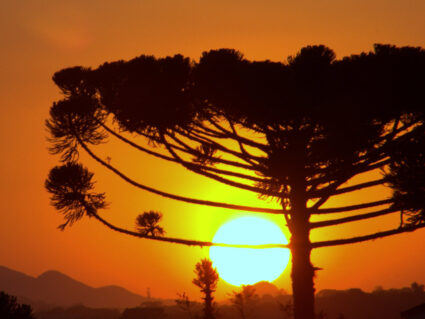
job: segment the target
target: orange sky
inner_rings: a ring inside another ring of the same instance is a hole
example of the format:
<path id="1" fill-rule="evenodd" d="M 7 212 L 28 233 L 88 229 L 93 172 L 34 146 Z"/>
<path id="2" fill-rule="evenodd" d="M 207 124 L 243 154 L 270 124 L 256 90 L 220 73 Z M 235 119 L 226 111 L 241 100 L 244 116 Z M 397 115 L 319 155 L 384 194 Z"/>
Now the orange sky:
<path id="1" fill-rule="evenodd" d="M 105 61 L 128 59 L 143 53 L 161 56 L 178 53 L 197 59 L 202 51 L 214 48 L 229 47 L 239 49 L 250 59 L 284 60 L 306 44 L 325 44 L 335 50 L 338 57 L 371 49 L 374 42 L 425 47 L 425 2 L 421 0 L 343 0 L 259 1 L 255 0 L 209 1 L 204 0 L 50 1 L 44 0 L 8 1 L 0 1 L 0 182 L 0 264 L 35 276 L 48 269 L 55 269 L 94 286 L 117 284 L 144 295 L 149 286 L 153 296 L 174 298 L 177 292 L 187 291 L 192 298 L 198 298 L 196 287 L 191 284 L 195 262 L 207 255 L 208 250 L 135 239 L 114 233 L 94 221 L 85 219 L 63 233 L 56 229 L 63 219 L 49 205 L 48 195 L 42 186 L 50 168 L 57 163 L 57 158 L 47 155 L 44 124 L 51 103 L 60 96 L 51 79 L 52 74 L 62 68 L 75 65 L 96 66 Z M 315 280 L 318 289 L 331 288 L 342 289 L 354 287 L 370 290 L 379 285 L 386 288 L 405 286 L 414 281 L 425 283 L 425 232 L 418 232 L 356 245 L 321 249 L 313 252 L 313 263 L 322 269 Z M 210 240 L 219 226 L 227 220 L 244 214 L 213 208 L 206 208 L 174 202 L 131 188 L 97 167 L 91 160 L 83 161 L 97 172 L 97 189 L 107 192 L 111 206 L 104 216 L 121 225 L 132 227 L 136 214 L 151 209 L 164 212 L 164 226 L 168 235 Z M 139 179 L 154 186 L 184 195 L 261 206 L 255 195 L 232 191 L 176 167 L 133 154 L 122 157 L 119 151 L 109 155 Z M 397 224 L 397 219 L 383 218 L 370 223 L 365 222 L 340 230 L 328 229 L 328 234 L 345 235 L 360 227 L 364 231 L 385 229 Z M 289 268 L 274 284 L 290 291 Z M 217 293 L 222 299 L 231 287 L 221 282 Z M 312 238 L 321 238 L 323 233 L 316 232 Z M 272 217 L 277 223 L 284 224 L 276 217 Z"/>

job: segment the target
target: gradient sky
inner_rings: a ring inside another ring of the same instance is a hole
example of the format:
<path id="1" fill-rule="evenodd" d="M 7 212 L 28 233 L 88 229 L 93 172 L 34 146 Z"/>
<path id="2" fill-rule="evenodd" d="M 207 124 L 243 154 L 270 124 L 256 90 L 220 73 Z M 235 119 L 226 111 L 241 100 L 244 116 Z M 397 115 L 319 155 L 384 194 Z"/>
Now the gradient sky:
<path id="1" fill-rule="evenodd" d="M 65 67 L 79 65 L 95 67 L 106 61 L 131 58 L 141 54 L 168 55 L 181 53 L 197 60 L 204 50 L 226 47 L 238 49 L 249 59 L 283 61 L 307 44 L 324 44 L 336 51 L 338 57 L 371 50 L 374 42 L 425 47 L 425 0 L 302 0 L 298 1 L 216 0 L 158 0 L 94 1 L 0 0 L 0 264 L 36 276 L 49 269 L 55 269 L 93 286 L 117 284 L 144 295 L 149 286 L 153 296 L 175 298 L 177 292 L 187 291 L 192 298 L 200 297 L 196 287 L 191 284 L 195 262 L 209 254 L 207 249 L 186 247 L 137 239 L 114 233 L 93 220 L 85 219 L 62 233 L 56 228 L 63 220 L 51 206 L 43 185 L 49 169 L 58 163 L 57 158 L 48 154 L 44 123 L 52 102 L 60 98 L 59 91 L 51 80 L 52 73 Z M 317 289 L 331 288 L 340 289 L 355 287 L 370 290 L 381 284 L 384 288 L 406 286 L 415 281 L 425 283 L 425 230 L 380 240 L 335 248 L 324 248 L 313 252 L 313 263 L 322 269 L 315 280 Z M 83 157 L 83 162 L 96 172 L 97 190 L 106 192 L 111 206 L 103 215 L 119 225 L 133 227 L 135 215 L 146 210 L 158 210 L 164 213 L 164 226 L 168 235 L 210 240 L 221 224 L 244 213 L 183 204 L 142 192 L 124 184 Z M 137 179 L 156 187 L 189 196 L 233 202 L 249 205 L 265 206 L 254 195 L 235 191 L 196 176 L 180 168 L 152 160 L 142 155 L 132 153 L 122 158 L 120 147 L 113 146 L 113 152 L 105 153 L 124 166 Z M 363 222 L 344 228 L 326 230 L 333 236 L 348 236 L 354 233 L 385 229 L 397 225 L 397 219 L 387 217 L 371 222 Z M 290 292 L 289 267 L 274 284 Z M 233 288 L 221 282 L 217 292 L 220 299 Z M 313 233 L 313 239 L 324 238 L 322 232 Z M 283 226 L 282 219 L 268 217 Z M 352 199 L 340 199 L 347 204 Z"/>

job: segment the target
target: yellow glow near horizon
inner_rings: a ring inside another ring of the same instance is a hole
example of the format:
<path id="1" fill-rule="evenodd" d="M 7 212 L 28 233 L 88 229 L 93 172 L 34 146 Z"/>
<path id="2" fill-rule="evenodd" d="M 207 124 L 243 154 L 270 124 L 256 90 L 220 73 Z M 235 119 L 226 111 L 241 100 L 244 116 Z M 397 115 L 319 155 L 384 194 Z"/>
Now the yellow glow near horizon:
<path id="1" fill-rule="evenodd" d="M 289 260 L 289 250 L 278 248 L 256 249 L 243 248 L 211 247 L 209 253 L 214 267 L 216 267 L 221 278 L 228 283 L 237 286 L 254 284 L 260 281 L 267 281 L 271 282 L 278 278 L 286 267 Z M 213 241 L 217 243 L 257 245 L 266 244 L 287 244 L 287 240 L 279 227 L 272 222 L 262 218 L 254 217 L 242 217 L 233 220 L 221 226 L 214 236 Z"/>

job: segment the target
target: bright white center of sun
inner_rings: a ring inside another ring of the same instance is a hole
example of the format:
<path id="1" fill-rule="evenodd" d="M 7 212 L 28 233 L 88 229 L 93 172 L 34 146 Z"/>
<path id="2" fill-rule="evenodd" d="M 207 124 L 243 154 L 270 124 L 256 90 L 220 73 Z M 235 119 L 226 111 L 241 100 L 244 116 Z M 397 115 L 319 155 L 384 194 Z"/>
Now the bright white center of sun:
<path id="1" fill-rule="evenodd" d="M 287 265 L 289 260 L 289 249 L 275 248 L 257 249 L 243 248 L 211 247 L 209 251 L 210 258 L 213 262 L 213 266 L 216 267 L 220 277 L 230 284 L 237 286 L 254 284 L 260 281 L 267 281 L 271 282 L 279 277 Z M 287 240 L 279 227 L 271 221 L 256 217 L 242 217 L 233 220 L 220 227 L 213 238 L 213 242 L 217 243 L 236 244 L 254 245 L 269 244 L 287 244 Z"/>

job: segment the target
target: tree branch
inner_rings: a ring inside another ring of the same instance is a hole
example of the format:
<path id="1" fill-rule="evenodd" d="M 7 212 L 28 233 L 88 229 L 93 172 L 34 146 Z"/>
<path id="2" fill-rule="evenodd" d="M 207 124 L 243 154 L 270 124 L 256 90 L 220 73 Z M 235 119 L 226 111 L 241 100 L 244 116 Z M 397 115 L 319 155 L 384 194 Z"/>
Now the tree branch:
<path id="1" fill-rule="evenodd" d="M 208 119 L 209 122 L 218 129 L 224 133 L 227 137 L 227 138 L 231 138 L 241 142 L 246 145 L 249 146 L 256 148 L 267 154 L 267 150 L 270 148 L 265 144 L 262 144 L 243 137 L 242 136 L 233 134 L 232 132 L 227 130 L 223 127 L 211 119 Z"/>
<path id="2" fill-rule="evenodd" d="M 377 201 L 361 204 L 345 206 L 332 208 L 328 208 L 318 209 L 311 213 L 313 214 L 320 214 L 339 213 L 346 212 L 356 210 L 373 207 L 382 205 L 387 204 L 393 203 L 393 199 L 385 199 L 387 200 L 383 200 Z"/>
<path id="3" fill-rule="evenodd" d="M 253 192 L 257 194 L 259 193 L 263 195 L 279 197 L 282 197 L 282 194 L 268 191 L 266 191 L 263 189 L 245 184 L 240 183 L 221 177 L 222 176 L 212 174 L 204 171 L 198 167 L 198 165 L 192 163 L 186 164 L 184 160 L 175 152 L 167 145 L 169 145 L 164 136 L 163 144 L 167 149 L 170 153 L 178 162 L 189 170 L 194 172 L 200 175 L 207 177 L 224 184 Z"/>
<path id="4" fill-rule="evenodd" d="M 175 136 L 169 135 L 173 140 L 181 146 L 181 147 L 178 146 L 173 144 L 169 144 L 170 147 L 177 150 L 187 153 L 191 155 L 196 156 L 203 155 L 200 152 L 186 144 L 180 139 Z M 243 168 L 249 170 L 255 171 L 259 169 L 260 168 L 255 168 L 249 165 L 248 165 L 238 162 L 228 160 L 217 157 L 213 157 L 215 162 L 235 167 Z"/>
<path id="5" fill-rule="evenodd" d="M 368 168 L 363 171 L 355 170 L 355 169 L 349 172 L 345 177 L 340 179 L 340 180 L 335 182 L 327 187 L 327 193 L 321 198 L 317 201 L 311 209 L 313 212 L 317 210 L 331 197 L 335 195 L 337 195 L 337 188 L 344 183 L 354 176 L 359 174 L 363 172 L 371 171 L 384 165 L 386 165 L 392 161 L 390 160 L 385 160 L 387 161 L 382 161 L 369 166 L 365 166 Z M 309 198 L 313 198 L 315 197 L 311 197 Z"/>
<path id="6" fill-rule="evenodd" d="M 236 130 L 233 123 L 228 119 L 227 119 L 230 126 L 237 142 L 238 142 L 239 148 L 242 154 L 244 154 L 247 159 L 249 164 L 253 165 L 257 165 L 260 163 L 255 163 L 251 160 L 249 159 L 254 158 L 251 154 L 248 153 L 243 144 L 240 140 Z"/>
<path id="7" fill-rule="evenodd" d="M 315 248 L 335 246 L 356 243 L 371 240 L 385 237 L 393 235 L 407 232 L 411 232 L 417 229 L 425 227 L 425 223 L 423 223 L 415 226 L 411 226 L 403 227 L 391 230 L 379 232 L 373 234 L 362 236 L 355 237 L 344 239 L 317 242 L 310 244 L 313 249 Z"/>
<path id="8" fill-rule="evenodd" d="M 125 143 L 141 151 L 158 158 L 162 159 L 179 164 L 181 164 L 179 161 L 172 157 L 161 154 L 148 149 L 139 145 L 119 134 L 110 128 L 103 124 L 101 124 L 105 129 L 107 131 Z M 213 167 L 208 166 L 204 166 L 202 169 L 225 175 L 232 176 L 256 182 L 264 182 L 264 180 L 260 178 L 240 173 L 226 170 L 220 169 Z M 186 161 L 182 160 L 185 164 L 189 165 L 193 163 Z"/>
<path id="9" fill-rule="evenodd" d="M 279 214 L 283 214 L 282 210 L 276 209 L 256 207 L 247 206 L 224 203 L 191 198 L 168 193 L 161 191 L 145 185 L 139 183 L 133 180 L 114 167 L 97 156 L 88 148 L 88 146 L 77 137 L 78 142 L 87 153 L 96 161 L 111 171 L 130 184 L 136 187 L 164 197 L 184 202 L 201 205 L 231 209 L 236 210 L 240 210 L 245 211 L 262 213 Z"/>
<path id="10" fill-rule="evenodd" d="M 115 226 L 104 219 L 97 214 L 90 215 L 95 218 L 100 222 L 112 230 L 129 235 L 134 237 L 148 239 L 165 242 L 180 244 L 189 246 L 210 247 L 214 246 L 219 247 L 244 248 L 256 249 L 279 248 L 289 248 L 289 244 L 269 244 L 255 245 L 251 245 L 216 243 L 206 241 L 190 240 L 178 238 L 145 235 L 140 233 L 119 227 Z"/>
<path id="11" fill-rule="evenodd" d="M 310 225 L 310 229 L 338 225 L 344 223 L 362 220 L 371 218 L 381 216 L 399 211 L 399 209 L 390 208 L 386 208 L 378 211 L 367 213 L 352 216 L 336 219 L 324 221 L 316 222 L 311 222 Z"/>
<path id="12" fill-rule="evenodd" d="M 263 158 L 250 155 L 252 156 L 250 158 L 246 158 L 246 155 L 243 154 L 233 150 L 229 149 L 213 140 L 210 139 L 206 137 L 201 136 L 194 132 L 187 133 L 180 130 L 176 130 L 178 134 L 179 134 L 193 141 L 195 141 L 201 144 L 205 144 L 204 143 L 212 145 L 218 150 L 231 155 L 248 163 L 255 169 L 259 169 L 258 163 L 253 163 L 252 160 L 256 160 L 257 162 L 263 160 Z"/>
<path id="13" fill-rule="evenodd" d="M 364 188 L 376 186 L 385 183 L 386 179 L 382 177 L 382 179 L 366 182 L 347 187 L 337 189 L 333 191 L 328 191 L 327 188 L 315 191 L 310 193 L 311 198 L 322 196 L 327 196 L 330 192 L 332 197 L 333 196 L 350 192 L 362 189 Z"/>

